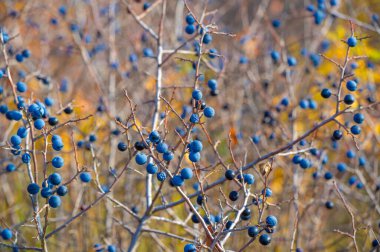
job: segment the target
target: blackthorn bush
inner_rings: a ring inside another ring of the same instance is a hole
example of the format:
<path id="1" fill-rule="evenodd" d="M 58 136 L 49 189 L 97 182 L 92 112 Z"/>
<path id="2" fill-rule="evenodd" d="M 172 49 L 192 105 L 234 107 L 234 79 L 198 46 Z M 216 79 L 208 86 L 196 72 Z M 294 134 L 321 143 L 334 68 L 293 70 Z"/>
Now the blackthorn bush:
<path id="1" fill-rule="evenodd" d="M 379 251 L 380 209 L 379 145 L 380 139 L 379 89 L 380 37 L 379 6 L 376 1 L 301 0 L 287 1 L 248 1 L 140 0 L 22 1 L 3 0 L 0 4 L 0 200 L 0 251 L 186 251 Z"/>

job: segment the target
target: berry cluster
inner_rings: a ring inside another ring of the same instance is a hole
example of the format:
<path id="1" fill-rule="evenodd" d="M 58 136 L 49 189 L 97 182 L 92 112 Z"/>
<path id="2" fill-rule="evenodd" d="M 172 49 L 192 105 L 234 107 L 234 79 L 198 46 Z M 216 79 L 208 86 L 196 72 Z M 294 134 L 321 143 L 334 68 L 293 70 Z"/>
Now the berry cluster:
<path id="1" fill-rule="evenodd" d="M 48 27 L 42 27 L 28 15 L 25 19 L 34 39 L 36 29 L 41 33 L 41 50 L 20 31 L 25 42 L 21 41 L 11 23 L 22 15 L 16 8 L 8 13 L 12 21 L 0 28 L 1 55 L 0 72 L 0 127 L 2 132 L 0 162 L 1 193 L 5 199 L 0 208 L 8 218 L 0 219 L 0 245 L 17 251 L 22 248 L 43 251 L 60 245 L 62 240 L 49 239 L 62 234 L 63 239 L 89 239 L 78 250 L 86 250 L 90 241 L 93 251 L 142 250 L 157 244 L 163 250 L 179 245 L 185 252 L 239 250 L 250 250 L 249 246 L 288 246 L 302 252 L 301 246 L 311 250 L 322 247 L 306 242 L 316 229 L 331 230 L 353 241 L 347 246 L 379 248 L 378 231 L 372 223 L 380 212 L 378 197 L 380 190 L 377 165 L 378 129 L 376 91 L 374 63 L 358 54 L 358 47 L 366 44 L 367 36 L 359 36 L 357 25 L 378 32 L 380 20 L 376 13 L 371 16 L 371 25 L 352 20 L 345 39 L 337 43 L 321 38 L 319 33 L 334 25 L 337 18 L 347 18 L 338 12 L 343 3 L 336 0 L 316 0 L 300 11 L 303 19 L 307 12 L 303 31 L 310 26 L 319 37 L 311 42 L 305 31 L 300 44 L 299 31 L 291 31 L 290 26 L 297 12 L 289 16 L 272 12 L 271 3 L 251 3 L 257 13 L 219 27 L 214 23 L 222 20 L 217 11 L 198 10 L 199 4 L 187 1 L 174 7 L 170 1 L 141 2 L 137 0 L 107 3 L 86 1 L 69 5 L 61 5 L 48 15 Z M 375 209 L 366 218 L 372 244 L 356 238 L 364 207 Z M 369 78 L 358 73 L 362 68 L 361 60 L 366 62 Z M 346 53 L 342 59 L 336 59 L 331 47 Z M 336 228 L 346 219 L 351 233 Z M 92 14 L 85 12 L 79 18 L 75 9 L 88 9 Z M 158 29 L 150 23 L 155 16 L 159 17 Z M 35 229 L 25 229 L 25 222 L 31 222 Z M 234 34 L 228 31 L 237 29 L 242 22 L 241 31 Z M 232 38 L 230 44 L 224 45 L 223 38 Z M 341 211 L 347 211 L 350 217 L 341 216 Z M 209 6 L 219 6 L 217 1 L 211 1 Z M 53 67 L 59 61 L 59 72 Z M 311 221 L 303 216 L 314 216 Z M 8 195 L 18 190 L 20 194 Z"/>

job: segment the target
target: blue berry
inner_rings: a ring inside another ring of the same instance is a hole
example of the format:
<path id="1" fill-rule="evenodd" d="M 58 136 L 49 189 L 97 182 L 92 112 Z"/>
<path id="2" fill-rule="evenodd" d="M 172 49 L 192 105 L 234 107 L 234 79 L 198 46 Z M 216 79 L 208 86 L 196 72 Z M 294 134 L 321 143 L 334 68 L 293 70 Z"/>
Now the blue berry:
<path id="1" fill-rule="evenodd" d="M 226 230 L 229 230 L 231 227 L 233 223 L 233 221 L 229 220 L 228 222 L 227 220 L 226 226 Z"/>
<path id="2" fill-rule="evenodd" d="M 110 192 L 110 189 L 108 185 L 101 185 L 101 188 L 104 193 Z M 132 210 L 133 212 L 133 209 Z"/>
<path id="3" fill-rule="evenodd" d="M 346 153 L 347 158 L 351 158 L 350 159 L 355 157 L 356 155 L 354 151 L 352 150 L 348 150 Z"/>
<path id="4" fill-rule="evenodd" d="M 309 107 L 309 101 L 305 99 L 302 99 L 299 104 L 302 109 L 305 109 Z"/>
<path id="5" fill-rule="evenodd" d="M 167 177 L 165 172 L 160 172 L 158 173 L 157 174 L 157 179 L 162 182 L 163 181 L 167 178 L 165 177 Z"/>
<path id="6" fill-rule="evenodd" d="M 220 223 L 221 219 L 221 216 L 219 215 L 215 216 L 210 214 L 210 218 L 205 215 L 203 218 L 206 223 L 206 224 L 210 225 L 208 224 L 215 223 Z"/>
<path id="7" fill-rule="evenodd" d="M 252 137 L 252 141 L 256 144 L 258 144 L 260 141 L 261 137 L 259 135 L 255 135 Z"/>
<path id="8" fill-rule="evenodd" d="M 34 103 L 32 104 L 28 107 L 28 111 L 31 115 L 33 119 L 38 119 L 42 117 L 44 113 L 44 112 L 43 108 L 38 105 L 39 104 Z"/>
<path id="9" fill-rule="evenodd" d="M 361 132 L 361 127 L 358 125 L 353 125 L 350 129 L 351 133 L 354 135 L 359 135 Z"/>
<path id="10" fill-rule="evenodd" d="M 266 217 L 266 223 L 269 227 L 273 227 L 277 225 L 278 222 L 276 217 L 272 215 L 270 215 Z"/>
<path id="11" fill-rule="evenodd" d="M 127 150 L 128 146 L 128 145 L 123 142 L 119 142 L 117 146 L 118 150 L 123 152 L 123 151 Z"/>
<path id="12" fill-rule="evenodd" d="M 144 57 L 154 57 L 154 53 L 152 49 L 150 48 L 145 48 L 144 47 L 143 52 Z"/>
<path id="13" fill-rule="evenodd" d="M 314 156 L 319 156 L 320 152 L 317 148 L 312 148 L 311 150 L 310 148 L 310 153 Z"/>
<path id="14" fill-rule="evenodd" d="M 305 158 L 303 158 L 302 160 L 301 158 L 299 165 L 300 163 L 301 168 L 306 169 L 310 167 L 310 165 L 311 165 L 309 160 Z"/>
<path id="15" fill-rule="evenodd" d="M 191 13 L 189 13 L 186 17 L 186 23 L 190 25 L 194 24 L 195 23 L 195 19 Z"/>
<path id="16" fill-rule="evenodd" d="M 52 144 L 52 148 L 57 151 L 58 151 L 62 150 L 64 146 L 62 142 L 62 140 L 58 141 L 53 141 Z"/>
<path id="17" fill-rule="evenodd" d="M 50 98 L 51 97 L 46 97 L 44 101 L 44 102 L 46 105 L 46 106 L 50 107 L 54 105 L 54 99 Z"/>
<path id="18" fill-rule="evenodd" d="M 324 165 L 328 163 L 328 156 L 326 155 L 324 155 L 322 159 L 322 164 Z"/>
<path id="19" fill-rule="evenodd" d="M 318 67 L 321 63 L 321 57 L 317 54 L 311 53 L 309 56 L 309 58 L 312 63 L 314 67 Z"/>
<path id="20" fill-rule="evenodd" d="M 8 240 L 12 239 L 13 235 L 11 230 L 6 228 L 1 231 L 1 236 L 4 240 Z"/>
<path id="21" fill-rule="evenodd" d="M 301 156 L 297 155 L 296 155 L 292 158 L 292 162 L 295 164 L 299 164 L 301 161 L 302 160 L 303 160 Z"/>
<path id="22" fill-rule="evenodd" d="M 355 97 L 351 94 L 347 94 L 344 98 L 344 103 L 348 105 L 350 105 L 354 103 L 355 101 Z"/>
<path id="23" fill-rule="evenodd" d="M 240 220 L 246 221 L 250 219 L 251 217 L 251 210 L 249 208 L 245 208 L 240 217 L 242 219 Z"/>
<path id="24" fill-rule="evenodd" d="M 210 215 L 210 219 L 212 223 L 219 223 L 221 220 L 221 216 L 220 215 L 214 216 L 215 215 Z"/>
<path id="25" fill-rule="evenodd" d="M 147 161 L 147 157 L 144 153 L 140 152 L 136 154 L 135 159 L 135 160 L 138 165 L 142 165 L 146 163 Z"/>
<path id="26" fill-rule="evenodd" d="M 129 56 L 129 61 L 132 63 L 136 63 L 138 59 L 137 55 L 135 53 L 131 53 Z"/>
<path id="27" fill-rule="evenodd" d="M 154 143 L 158 143 L 160 140 L 160 136 L 158 132 L 156 131 L 152 131 L 149 135 L 149 140 Z"/>
<path id="28" fill-rule="evenodd" d="M 363 114 L 361 113 L 356 113 L 353 117 L 354 122 L 358 124 L 359 124 L 363 123 L 365 118 Z"/>
<path id="29" fill-rule="evenodd" d="M 48 201 L 48 202 L 50 206 L 50 207 L 55 208 L 59 207 L 61 204 L 61 200 L 59 196 L 54 195 L 50 197 Z"/>
<path id="30" fill-rule="evenodd" d="M 59 185 L 62 181 L 62 176 L 61 178 L 60 174 L 56 173 L 51 174 L 48 178 L 48 182 L 52 184 L 53 185 Z"/>
<path id="31" fill-rule="evenodd" d="M 197 252 L 196 246 L 193 244 L 186 244 L 184 248 L 184 252 Z"/>
<path id="32" fill-rule="evenodd" d="M 23 62 L 24 58 L 22 54 L 16 54 L 15 58 L 18 63 L 19 61 L 19 63 Z"/>
<path id="33" fill-rule="evenodd" d="M 231 191 L 229 195 L 229 199 L 232 201 L 234 201 L 238 200 L 239 196 L 239 193 L 236 191 Z"/>
<path id="34" fill-rule="evenodd" d="M 366 160 L 364 156 L 360 156 L 362 157 L 359 157 L 359 166 L 364 166 L 366 164 Z"/>
<path id="35" fill-rule="evenodd" d="M 39 185 L 35 183 L 32 183 L 28 185 L 27 189 L 28 193 L 34 195 L 38 194 L 39 190 L 40 192 L 40 187 Z"/>
<path id="36" fill-rule="evenodd" d="M 151 3 L 147 2 L 146 1 L 143 5 L 143 9 L 144 11 L 148 9 L 151 5 Z"/>
<path id="37" fill-rule="evenodd" d="M 213 48 L 209 50 L 209 56 L 212 60 L 213 59 L 217 56 L 215 55 L 218 54 L 218 51 L 214 48 Z"/>
<path id="38" fill-rule="evenodd" d="M 334 203 L 330 201 L 328 201 L 325 203 L 325 207 L 328 209 L 332 209 L 334 207 Z"/>
<path id="39" fill-rule="evenodd" d="M 193 176 L 193 172 L 191 168 L 183 168 L 181 171 L 181 175 L 182 179 L 186 180 L 187 179 L 191 179 Z"/>
<path id="40" fill-rule="evenodd" d="M 290 55 L 287 59 L 287 62 L 290 67 L 297 65 L 297 61 L 294 57 L 290 57 Z"/>
<path id="41" fill-rule="evenodd" d="M 24 49 L 21 53 L 24 58 L 28 58 L 32 55 L 31 54 L 30 50 L 26 49 Z"/>
<path id="42" fill-rule="evenodd" d="M 49 198 L 53 193 L 51 189 L 47 187 L 46 187 L 42 189 L 41 192 L 41 196 L 44 198 Z"/>
<path id="43" fill-rule="evenodd" d="M 375 248 L 379 247 L 379 243 L 380 244 L 378 239 L 374 239 L 371 244 L 373 248 Z"/>
<path id="44" fill-rule="evenodd" d="M 92 134 L 90 134 L 89 139 L 90 142 L 96 142 L 97 138 L 96 135 Z"/>
<path id="45" fill-rule="evenodd" d="M 249 61 L 249 59 L 245 56 L 241 56 L 239 60 L 239 64 L 247 64 Z"/>
<path id="46" fill-rule="evenodd" d="M 215 79 L 210 79 L 207 83 L 208 87 L 212 90 L 216 90 L 218 86 L 217 80 Z"/>
<path id="47" fill-rule="evenodd" d="M 69 26 L 71 31 L 74 32 L 75 32 L 79 31 L 79 27 L 78 24 L 74 23 L 71 23 Z"/>
<path id="48" fill-rule="evenodd" d="M 286 97 L 284 97 L 281 101 L 281 105 L 282 105 L 286 107 L 289 105 L 289 99 Z"/>
<path id="49" fill-rule="evenodd" d="M 62 157 L 58 156 L 57 156 L 53 158 L 52 161 L 52 166 L 55 168 L 59 168 L 63 167 L 64 163 L 64 159 Z"/>
<path id="50" fill-rule="evenodd" d="M 77 142 L 77 146 L 78 148 L 82 148 L 84 146 L 85 142 L 82 140 L 81 140 Z"/>
<path id="51" fill-rule="evenodd" d="M 6 169 L 7 172 L 12 172 L 16 170 L 16 166 L 12 163 L 8 163 L 10 164 L 7 164 Z"/>
<path id="52" fill-rule="evenodd" d="M 203 147 L 202 142 L 198 140 L 194 140 L 190 143 L 189 148 L 191 152 L 198 152 L 202 151 Z"/>
<path id="53" fill-rule="evenodd" d="M 324 175 L 324 178 L 327 180 L 329 180 L 333 178 L 333 174 L 331 172 L 327 171 Z"/>
<path id="54" fill-rule="evenodd" d="M 205 117 L 210 118 L 214 117 L 215 115 L 215 110 L 211 107 L 209 106 L 204 109 L 204 113 Z"/>
<path id="55" fill-rule="evenodd" d="M 91 174 L 88 172 L 82 172 L 79 176 L 81 181 L 85 183 L 87 183 L 91 181 Z"/>
<path id="56" fill-rule="evenodd" d="M 259 233 L 259 228 L 256 226 L 252 226 L 248 228 L 248 235 L 251 237 L 256 237 Z"/>
<path id="57" fill-rule="evenodd" d="M 169 147 L 168 146 L 165 142 L 159 142 L 161 143 L 157 144 L 156 149 L 158 153 L 165 153 L 167 152 Z"/>
<path id="58" fill-rule="evenodd" d="M 309 99 L 309 106 L 307 106 L 311 109 L 316 109 L 317 108 L 317 104 L 316 101 Z"/>
<path id="59" fill-rule="evenodd" d="M 20 127 L 17 132 L 17 135 L 21 138 L 25 138 L 28 134 L 28 129 L 27 129 L 24 127 Z"/>
<path id="60" fill-rule="evenodd" d="M 8 108 L 6 104 L 0 104 L 0 113 L 2 114 L 6 114 L 8 112 Z"/>
<path id="61" fill-rule="evenodd" d="M 200 185 L 198 182 L 195 182 L 192 187 L 195 191 L 199 191 Z"/>
<path id="62" fill-rule="evenodd" d="M 17 91 L 21 93 L 23 93 L 27 91 L 27 85 L 23 82 L 17 82 L 16 85 Z"/>
<path id="63" fill-rule="evenodd" d="M 22 116 L 22 113 L 21 112 L 16 110 L 11 110 L 13 111 L 7 111 L 5 114 L 7 119 L 17 121 L 21 120 Z"/>
<path id="64" fill-rule="evenodd" d="M 262 190 L 262 194 L 265 194 L 265 197 L 271 197 L 272 195 L 272 190 L 270 188 L 266 188 Z"/>
<path id="65" fill-rule="evenodd" d="M 68 192 L 68 190 L 66 186 L 62 185 L 60 186 L 59 186 L 57 190 L 57 194 L 60 196 L 65 196 Z"/>
<path id="66" fill-rule="evenodd" d="M 192 114 L 190 117 L 190 122 L 194 124 L 199 123 L 199 116 L 196 114 Z"/>
<path id="67" fill-rule="evenodd" d="M 333 133 L 333 138 L 336 140 L 340 140 L 343 136 L 343 132 L 340 130 L 335 130 Z"/>
<path id="68" fill-rule="evenodd" d="M 117 250 L 115 245 L 108 245 L 107 250 L 107 252 L 116 252 Z"/>
<path id="69" fill-rule="evenodd" d="M 212 42 L 212 38 L 213 39 L 211 34 L 207 33 L 206 33 L 203 38 L 203 42 L 204 44 L 208 44 Z"/>
<path id="70" fill-rule="evenodd" d="M 262 234 L 259 238 L 260 245 L 261 244 L 265 246 L 270 244 L 271 240 L 271 236 L 270 236 L 267 234 Z"/>
<path id="71" fill-rule="evenodd" d="M 152 163 L 148 163 L 147 168 L 146 166 L 147 173 L 152 174 L 153 174 L 157 173 L 158 169 L 158 167 Z"/>
<path id="72" fill-rule="evenodd" d="M 200 153 L 198 152 L 190 152 L 189 155 L 189 159 L 193 162 L 198 162 L 200 159 Z"/>
<path id="73" fill-rule="evenodd" d="M 338 163 L 337 166 L 338 171 L 341 172 L 345 172 L 347 168 L 345 163 Z"/>
<path id="74" fill-rule="evenodd" d="M 171 180 L 172 184 L 177 187 L 178 187 L 183 185 L 184 181 L 180 175 L 175 175 Z"/>
<path id="75" fill-rule="evenodd" d="M 204 200 L 204 196 L 202 195 L 198 195 L 196 200 L 197 204 L 201 206 L 203 204 Z"/>
<path id="76" fill-rule="evenodd" d="M 104 246 L 100 244 L 96 244 L 93 246 L 95 250 L 95 252 L 104 252 L 103 247 Z"/>
<path id="77" fill-rule="evenodd" d="M 359 181 L 356 185 L 357 190 L 358 189 L 362 189 L 364 186 L 364 184 L 360 182 Z"/>
<path id="78" fill-rule="evenodd" d="M 194 25 L 187 25 L 185 28 L 185 32 L 190 35 L 194 33 L 196 29 Z"/>
<path id="79" fill-rule="evenodd" d="M 251 174 L 243 174 L 243 176 L 244 182 L 248 184 L 248 185 L 252 185 L 254 183 L 255 179 L 253 175 Z"/>
<path id="80" fill-rule="evenodd" d="M 194 90 L 193 90 L 192 94 L 192 98 L 197 101 L 201 100 L 203 95 L 202 96 L 202 92 L 200 90 L 196 89 Z"/>
<path id="81" fill-rule="evenodd" d="M 174 154 L 172 152 L 168 151 L 163 154 L 163 159 L 166 161 L 170 161 L 174 158 Z"/>
<path id="82" fill-rule="evenodd" d="M 347 39 L 347 43 L 349 46 L 350 47 L 355 47 L 357 44 L 357 39 L 354 37 L 352 36 Z"/>
<path id="83" fill-rule="evenodd" d="M 65 5 L 61 5 L 58 9 L 58 12 L 63 16 L 65 16 L 67 14 L 67 10 Z"/>
<path id="84" fill-rule="evenodd" d="M 225 176 L 227 180 L 233 180 L 236 174 L 235 175 L 235 171 L 229 169 L 229 171 L 228 169 L 225 173 Z"/>
<path id="85" fill-rule="evenodd" d="M 313 17 L 314 15 L 314 22 L 316 25 L 320 25 L 322 23 L 326 16 L 324 11 L 317 9 L 319 10 L 315 11 Z"/>
<path id="86" fill-rule="evenodd" d="M 41 130 L 45 125 L 45 123 L 43 119 L 38 119 L 34 121 L 34 126 L 37 130 Z"/>
<path id="87" fill-rule="evenodd" d="M 281 25 L 281 20 L 277 19 L 273 19 L 275 20 L 272 20 L 272 26 L 275 28 L 279 28 Z"/>
<path id="88" fill-rule="evenodd" d="M 303 139 L 299 142 L 300 146 L 305 146 L 307 143 L 308 142 L 304 139 Z"/>
<path id="89" fill-rule="evenodd" d="M 346 88 L 350 91 L 356 91 L 357 87 L 357 83 L 353 80 L 349 80 L 346 84 Z"/>
<path id="90" fill-rule="evenodd" d="M 339 0 L 330 0 L 330 5 L 333 6 L 337 6 L 339 2 Z"/>
<path id="91" fill-rule="evenodd" d="M 29 153 L 26 153 L 22 155 L 22 162 L 26 164 L 29 164 L 31 160 L 31 157 Z"/>
<path id="92" fill-rule="evenodd" d="M 280 56 L 279 52 L 273 50 L 272 52 L 271 50 L 271 54 L 270 54 L 273 61 L 273 62 L 277 63 L 279 61 L 280 57 Z"/>
<path id="93" fill-rule="evenodd" d="M 19 146 L 22 142 L 21 136 L 20 138 L 18 135 L 13 135 L 10 139 L 11 144 L 14 146 Z"/>
<path id="94" fill-rule="evenodd" d="M 348 179 L 348 183 L 351 187 L 351 185 L 355 184 L 355 183 L 357 180 L 358 179 L 354 176 L 352 176 Z"/>

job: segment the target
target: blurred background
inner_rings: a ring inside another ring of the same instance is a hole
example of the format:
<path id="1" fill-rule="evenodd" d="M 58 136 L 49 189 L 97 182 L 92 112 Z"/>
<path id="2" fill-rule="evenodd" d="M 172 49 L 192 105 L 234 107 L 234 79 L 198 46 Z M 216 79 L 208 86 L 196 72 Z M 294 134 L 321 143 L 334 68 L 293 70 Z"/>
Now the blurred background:
<path id="1" fill-rule="evenodd" d="M 207 103 L 215 109 L 217 115 L 205 124 L 220 156 L 229 167 L 233 164 L 229 144 L 239 167 L 290 142 L 335 112 L 335 99 L 324 100 L 320 94 L 324 87 L 336 89 L 340 76 L 340 69 L 319 54 L 343 63 L 346 51 L 345 41 L 351 34 L 351 19 L 356 38 L 364 38 L 350 52 L 352 56 L 364 55 L 368 58 L 352 61 L 346 71 L 360 84 L 352 107 L 369 106 L 379 100 L 380 26 L 380 4 L 378 0 L 342 1 L 335 6 L 326 0 L 324 9 L 317 0 L 274 0 L 270 1 L 248 0 L 225 1 L 219 0 L 186 0 L 187 5 L 198 19 L 203 16 L 203 24 L 213 24 L 213 41 L 201 50 L 208 52 L 215 47 L 218 57 L 201 56 L 199 85 Z M 140 138 L 135 130 L 127 133 L 114 122 L 114 118 L 125 123 L 130 113 L 130 107 L 125 95 L 125 89 L 136 106 L 137 123 L 150 132 L 156 88 L 157 43 L 134 19 L 130 11 L 157 33 L 161 15 L 161 1 L 73 0 L 69 1 L 17 0 L 1 0 L 0 5 L 0 26 L 13 38 L 7 47 L 13 79 L 27 82 L 28 90 L 25 96 L 29 101 L 52 97 L 55 101 L 49 113 L 59 115 L 60 121 L 94 115 L 88 119 L 57 130 L 64 140 L 65 147 L 61 155 L 66 161 L 61 173 L 66 181 L 76 172 L 72 136 L 76 145 L 80 141 L 87 143 L 90 135 L 95 134 L 97 139 L 92 152 L 85 148 L 78 148 L 80 166 L 91 171 L 93 163 L 97 163 L 100 183 L 106 188 L 113 181 L 112 170 L 120 171 L 125 166 L 126 154 L 116 151 L 117 142 L 131 139 L 131 145 Z M 269 183 L 273 192 L 267 212 L 277 216 L 279 223 L 269 247 L 263 247 L 257 241 L 247 250 L 268 251 L 289 251 L 298 247 L 308 251 L 354 251 L 351 239 L 335 231 L 351 232 L 351 217 L 340 200 L 331 181 L 326 181 L 322 176 L 328 171 L 332 172 L 355 216 L 357 224 L 357 240 L 360 251 L 370 251 L 372 239 L 379 238 L 380 212 L 376 209 L 380 201 L 379 161 L 380 117 L 379 106 L 375 105 L 364 113 L 366 120 L 357 139 L 358 150 L 351 136 L 347 135 L 338 143 L 331 140 L 332 132 L 340 126 L 333 122 L 318 130 L 292 149 L 317 148 L 317 154 L 307 152 L 303 154 L 311 160 L 313 166 L 305 171 L 292 162 L 292 155 L 275 157 Z M 176 111 L 188 118 L 191 112 L 191 94 L 194 82 L 197 40 L 185 32 L 187 9 L 183 0 L 168 0 L 164 21 L 162 42 L 166 57 L 175 49 L 180 47 L 180 51 L 168 59 L 163 66 L 162 96 L 169 100 Z M 94 244 L 114 244 L 124 252 L 127 248 L 132 236 L 121 224 L 136 228 L 136 220 L 111 202 L 104 200 L 66 228 L 48 240 L 49 251 L 95 251 Z M 40 247 L 32 220 L 32 209 L 25 187 L 29 183 L 26 171 L 19 158 L 12 156 L 4 147 L 0 152 L 0 225 L 18 231 L 17 244 Z M 52 231 L 66 220 L 93 202 L 99 193 L 95 184 L 84 185 L 76 180 L 69 185 L 69 194 L 63 200 L 62 207 L 49 213 L 48 230 Z M 113 196 L 141 216 L 145 210 L 145 168 L 133 164 L 112 192 Z M 176 225 L 151 218 L 148 227 L 194 239 L 202 235 L 202 227 L 191 222 L 191 213 L 187 205 L 183 204 L 155 214 L 184 224 Z M 137 251 L 183 251 L 184 241 L 146 232 L 142 234 Z M 200 176 L 206 185 L 225 175 L 211 146 L 207 145 L 202 156 Z M 218 216 L 222 190 L 227 195 L 237 185 L 226 183 L 207 192 L 209 210 Z M 183 127 L 175 114 L 167 116 L 167 142 L 174 146 Z M 250 239 L 245 231 L 233 233 L 225 247 L 236 252 Z M 8 122 L 4 116 L 0 116 L 0 139 L 3 147 L 9 136 L 17 131 L 16 125 Z M 164 185 L 157 206 L 181 199 L 180 195 L 170 186 Z M 4 79 L 0 79 L 0 86 L 4 88 L 0 103 L 11 104 L 11 93 Z M 260 193 L 263 187 L 257 166 L 251 172 L 257 178 L 252 193 Z M 14 57 L 23 49 L 31 50 L 31 58 L 21 64 Z M 195 127 L 193 137 L 207 143 L 208 139 L 200 127 Z M 218 80 L 218 95 L 209 91 L 207 84 L 208 79 Z M 351 127 L 352 113 L 339 117 L 339 122 Z M 195 192 L 195 179 L 183 188 L 187 194 Z M 286 62 L 287 57 L 294 57 L 297 61 L 296 68 L 289 68 Z M 342 161 L 350 168 L 345 172 L 339 172 L 336 167 Z M 18 166 L 14 172 L 6 172 L 6 165 L 11 162 Z M 279 62 L 275 64 L 270 56 L 273 51 L 279 52 Z M 73 114 L 61 113 L 67 105 L 75 109 Z M 250 225 L 257 225 L 257 212 L 253 211 Z M 352 175 L 358 177 L 358 170 L 361 176 L 352 185 L 347 182 Z M 309 102 L 309 109 L 300 108 L 301 99 Z M 326 201 L 334 202 L 334 209 L 328 210 L 325 206 Z M 355 152 L 355 158 L 348 158 L 346 153 L 351 150 Z M 43 141 L 36 144 L 38 150 L 43 150 Z M 365 157 L 365 165 L 359 163 L 358 157 Z M 280 105 L 285 97 L 290 105 Z M 158 183 L 154 178 L 153 188 L 157 191 Z M 43 155 L 37 155 L 38 162 L 43 162 Z M 2 54 L 0 67 L 6 66 Z M 184 165 L 192 165 L 186 156 Z M 55 155 L 49 152 L 48 159 Z M 0 251 L 9 251 L 4 246 Z"/>

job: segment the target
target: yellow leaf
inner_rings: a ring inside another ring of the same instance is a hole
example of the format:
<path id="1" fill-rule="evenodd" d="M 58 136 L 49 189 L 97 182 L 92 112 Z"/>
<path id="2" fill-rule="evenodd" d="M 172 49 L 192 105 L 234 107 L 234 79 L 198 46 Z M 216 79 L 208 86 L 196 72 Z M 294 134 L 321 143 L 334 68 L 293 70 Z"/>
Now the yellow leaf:
<path id="1" fill-rule="evenodd" d="M 152 76 L 148 77 L 148 78 L 145 83 L 145 89 L 148 90 L 155 90 L 156 82 L 156 78 L 154 77 L 150 77 Z"/>
<path id="2" fill-rule="evenodd" d="M 282 189 L 283 189 L 284 179 L 284 169 L 278 168 L 276 168 L 275 170 L 274 168 L 273 179 L 270 186 L 274 193 L 281 193 Z"/>
<path id="3" fill-rule="evenodd" d="M 140 119 L 139 121 L 137 117 L 135 120 L 135 126 L 131 127 L 134 129 L 132 130 L 138 131 L 136 127 L 136 126 L 141 129 L 142 123 L 141 124 Z"/>

